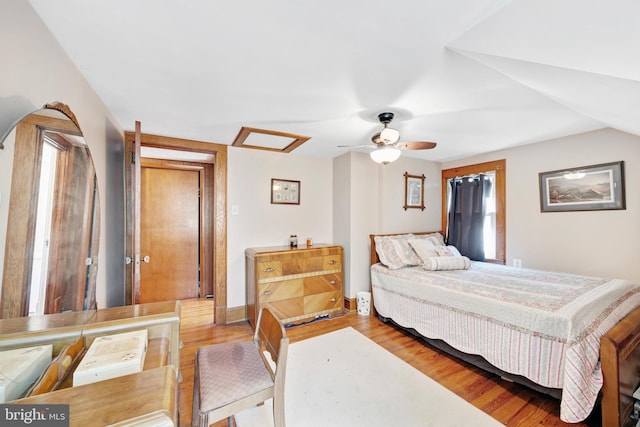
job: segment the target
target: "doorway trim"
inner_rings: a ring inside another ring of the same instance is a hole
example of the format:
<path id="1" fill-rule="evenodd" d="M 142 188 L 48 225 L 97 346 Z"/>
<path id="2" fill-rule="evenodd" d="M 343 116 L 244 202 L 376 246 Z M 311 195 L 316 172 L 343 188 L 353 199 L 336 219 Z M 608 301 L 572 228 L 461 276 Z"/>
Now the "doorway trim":
<path id="1" fill-rule="evenodd" d="M 147 134 L 141 133 L 141 146 L 161 148 L 210 154 L 215 157 L 213 165 L 213 184 L 211 192 L 204 191 L 202 197 L 203 204 L 208 204 L 211 208 L 210 223 L 204 225 L 204 230 L 209 229 L 209 238 L 213 240 L 212 244 L 213 250 L 211 262 L 212 268 L 212 278 L 214 294 L 214 307 L 213 320 L 215 324 L 223 325 L 227 323 L 227 227 L 226 208 L 227 170 L 227 145 Z M 128 167 L 125 167 L 126 211 L 126 235 L 126 253 L 131 254 L 131 227 L 133 198 L 130 190 L 131 178 Z M 125 153 L 132 153 L 135 133 L 127 131 L 125 135 Z M 125 287 L 126 304 L 131 304 L 131 280 L 127 279 Z M 134 267 L 130 263 L 127 267 L 127 277 L 131 277 L 129 269 Z"/>

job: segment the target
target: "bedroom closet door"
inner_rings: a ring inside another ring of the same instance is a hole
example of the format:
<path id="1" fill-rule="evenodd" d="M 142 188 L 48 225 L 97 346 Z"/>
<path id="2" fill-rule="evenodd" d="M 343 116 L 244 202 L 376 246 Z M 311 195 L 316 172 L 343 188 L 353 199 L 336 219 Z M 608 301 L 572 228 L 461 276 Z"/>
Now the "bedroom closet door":
<path id="1" fill-rule="evenodd" d="M 141 174 L 140 244 L 141 256 L 139 303 L 186 299 L 198 297 L 201 253 L 200 237 L 201 221 L 200 183 L 204 172 L 202 167 L 185 165 L 178 162 L 156 161 L 143 159 Z"/>

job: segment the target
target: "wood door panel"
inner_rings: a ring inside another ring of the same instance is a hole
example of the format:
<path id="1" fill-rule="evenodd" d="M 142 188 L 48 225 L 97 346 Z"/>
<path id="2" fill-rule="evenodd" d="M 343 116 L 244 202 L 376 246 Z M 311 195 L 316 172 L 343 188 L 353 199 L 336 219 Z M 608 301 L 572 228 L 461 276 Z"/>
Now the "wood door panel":
<path id="1" fill-rule="evenodd" d="M 198 296 L 200 246 L 199 241 L 200 219 L 199 184 L 199 171 L 187 170 L 143 167 L 141 177 L 141 232 L 140 253 L 141 259 L 149 256 L 149 262 L 140 262 L 140 303 L 191 298 Z"/>

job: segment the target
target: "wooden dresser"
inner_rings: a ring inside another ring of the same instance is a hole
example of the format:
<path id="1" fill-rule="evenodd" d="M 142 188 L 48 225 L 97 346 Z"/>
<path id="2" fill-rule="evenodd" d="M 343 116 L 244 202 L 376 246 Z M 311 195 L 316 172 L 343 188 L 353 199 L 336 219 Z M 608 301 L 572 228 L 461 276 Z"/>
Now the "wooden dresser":
<path id="1" fill-rule="evenodd" d="M 0 319 L 0 350 L 4 350 L 52 343 L 54 360 L 48 368 L 65 365 L 64 372 L 57 371 L 58 375 L 64 376 L 54 390 L 16 400 L 12 403 L 27 404 L 70 404 L 70 426 L 132 425 L 138 422 L 148 425 L 178 425 L 178 397 L 180 337 L 180 301 L 171 301 L 110 308 L 91 311 L 62 313 L 11 319 Z M 84 385 L 73 387 L 71 379 L 73 370 L 86 350 L 96 337 L 147 328 L 148 336 L 147 355 L 142 372 Z M 80 342 L 81 350 L 74 362 L 64 364 L 57 356 L 71 344 Z"/>
<path id="2" fill-rule="evenodd" d="M 255 327 L 256 320 L 260 309 L 266 306 L 273 310 L 282 323 L 301 323 L 324 315 L 335 316 L 343 313 L 344 295 L 343 247 L 325 244 L 315 244 L 311 247 L 301 246 L 293 249 L 287 246 L 273 247 L 249 248 L 245 250 L 246 262 L 246 287 L 248 318 L 251 325 Z"/>

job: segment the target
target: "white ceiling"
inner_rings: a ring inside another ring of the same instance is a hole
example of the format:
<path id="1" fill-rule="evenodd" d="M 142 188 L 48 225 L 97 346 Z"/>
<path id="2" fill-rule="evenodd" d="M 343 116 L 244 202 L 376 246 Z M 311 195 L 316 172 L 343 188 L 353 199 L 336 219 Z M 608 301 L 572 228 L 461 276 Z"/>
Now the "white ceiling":
<path id="1" fill-rule="evenodd" d="M 248 0 L 228 1 L 200 0 L 29 0 L 38 13 L 124 129 L 133 130 L 135 120 L 141 120 L 143 132 L 231 145 L 242 126 L 288 132 L 312 137 L 294 153 L 334 157 L 346 151 L 336 146 L 368 144 L 372 135 L 381 128 L 376 115 L 386 110 L 397 114 L 392 126 L 401 131 L 401 141 L 437 141 L 437 149 L 410 153 L 424 159 L 444 161 L 508 147 L 609 127 L 640 135 L 640 0 L 365 0 L 283 1 Z"/>

